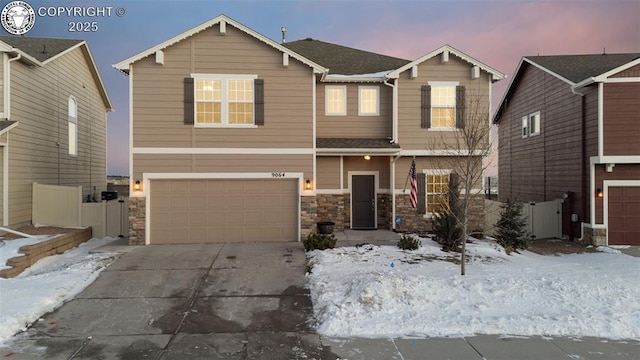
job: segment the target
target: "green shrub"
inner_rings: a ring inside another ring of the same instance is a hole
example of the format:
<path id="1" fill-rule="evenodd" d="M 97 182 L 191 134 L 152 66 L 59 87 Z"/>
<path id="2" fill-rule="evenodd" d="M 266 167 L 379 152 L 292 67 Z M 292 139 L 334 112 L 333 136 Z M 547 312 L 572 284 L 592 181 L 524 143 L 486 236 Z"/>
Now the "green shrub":
<path id="1" fill-rule="evenodd" d="M 499 244 L 504 247 L 507 253 L 521 249 L 527 249 L 530 238 L 527 229 L 527 223 L 522 213 L 523 204 L 519 202 L 510 199 L 501 205 L 501 209 L 500 218 L 496 225 L 497 228 L 494 236 Z"/>
<path id="2" fill-rule="evenodd" d="M 331 249 L 335 247 L 337 240 L 333 234 L 309 234 L 307 238 L 303 242 L 304 247 L 305 251 L 320 250 Z"/>
<path id="3" fill-rule="evenodd" d="M 421 245 L 421 241 L 409 235 L 402 235 L 402 236 L 397 245 L 400 249 L 405 250 L 417 250 Z"/>
<path id="4" fill-rule="evenodd" d="M 447 251 L 453 251 L 460 252 L 459 246 L 461 245 L 460 241 L 463 235 L 462 229 L 459 225 L 455 216 L 449 212 L 436 214 L 432 217 L 433 223 L 434 241 L 435 241 L 442 246 L 442 250 Z"/>

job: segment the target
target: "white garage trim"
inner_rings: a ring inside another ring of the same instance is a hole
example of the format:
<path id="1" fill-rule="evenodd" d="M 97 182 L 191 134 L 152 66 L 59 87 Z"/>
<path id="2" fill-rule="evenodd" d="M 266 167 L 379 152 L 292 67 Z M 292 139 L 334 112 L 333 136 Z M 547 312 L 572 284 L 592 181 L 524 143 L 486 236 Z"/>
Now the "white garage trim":
<path id="1" fill-rule="evenodd" d="M 205 180 L 228 179 L 237 179 L 241 180 L 256 179 L 298 179 L 298 197 L 300 198 L 304 181 L 302 172 L 275 172 L 271 173 L 143 173 L 143 191 L 145 198 L 145 244 L 148 245 L 151 243 L 150 233 L 151 235 L 151 218 L 150 214 L 151 205 L 150 192 L 151 180 L 177 180 L 181 179 L 186 180 L 194 179 Z M 297 231 L 297 238 L 300 242 L 301 230 L 301 221 L 300 217 L 301 209 L 301 203 L 299 198 L 298 202 Z"/>
<path id="2" fill-rule="evenodd" d="M 609 229 L 608 225 L 609 215 L 608 203 L 609 195 L 609 187 L 640 187 L 640 180 L 603 180 L 604 201 L 603 202 L 603 219 L 604 227 L 607 229 L 606 234 L 606 244 L 609 245 Z"/>

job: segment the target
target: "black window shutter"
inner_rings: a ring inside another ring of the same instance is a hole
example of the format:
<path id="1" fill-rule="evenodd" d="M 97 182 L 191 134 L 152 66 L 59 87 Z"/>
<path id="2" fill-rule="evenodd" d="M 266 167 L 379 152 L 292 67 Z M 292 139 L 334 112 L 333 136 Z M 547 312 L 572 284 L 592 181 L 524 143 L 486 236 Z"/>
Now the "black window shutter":
<path id="1" fill-rule="evenodd" d="M 431 126 L 431 87 L 428 85 L 422 85 L 421 90 L 421 128 L 430 128 Z"/>
<path id="2" fill-rule="evenodd" d="M 184 79 L 184 125 L 194 125 L 194 79 L 189 77 Z"/>
<path id="3" fill-rule="evenodd" d="M 418 189 L 417 196 L 417 205 L 416 209 L 418 214 L 426 214 L 426 174 L 422 173 L 417 173 L 417 185 Z"/>
<path id="4" fill-rule="evenodd" d="M 254 79 L 254 97 L 255 119 L 255 125 L 264 126 L 264 79 Z"/>
<path id="5" fill-rule="evenodd" d="M 464 128 L 465 124 L 465 86 L 456 86 L 456 127 L 462 129 Z"/>

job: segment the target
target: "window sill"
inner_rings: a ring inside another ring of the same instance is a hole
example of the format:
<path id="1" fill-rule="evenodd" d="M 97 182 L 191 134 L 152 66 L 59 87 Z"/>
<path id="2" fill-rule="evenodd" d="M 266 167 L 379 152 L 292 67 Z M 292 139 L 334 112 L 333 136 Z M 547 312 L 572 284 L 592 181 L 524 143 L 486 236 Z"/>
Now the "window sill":
<path id="1" fill-rule="evenodd" d="M 446 132 L 448 131 L 453 132 L 458 131 L 461 129 L 455 128 L 451 128 L 445 127 L 447 128 L 442 127 L 444 128 L 430 128 L 426 129 L 429 131 L 440 132 Z"/>
<path id="2" fill-rule="evenodd" d="M 195 124 L 194 127 L 197 128 L 258 128 L 258 126 L 254 124 L 203 124 Z"/>

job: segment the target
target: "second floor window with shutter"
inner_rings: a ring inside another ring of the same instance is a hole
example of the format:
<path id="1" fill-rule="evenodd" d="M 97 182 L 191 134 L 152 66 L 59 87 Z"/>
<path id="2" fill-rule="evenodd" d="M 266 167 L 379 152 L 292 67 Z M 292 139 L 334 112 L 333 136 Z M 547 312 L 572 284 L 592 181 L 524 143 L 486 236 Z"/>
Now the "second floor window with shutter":
<path id="1" fill-rule="evenodd" d="M 194 124 L 201 127 L 214 126 L 235 126 L 258 125 L 255 119 L 256 110 L 254 101 L 256 76 L 250 75 L 198 75 L 194 76 L 193 89 Z"/>
<path id="2" fill-rule="evenodd" d="M 455 121 L 456 91 L 456 86 L 432 86 L 431 91 L 431 103 L 432 107 L 431 112 L 432 117 L 431 120 L 431 126 L 434 128 L 454 128 L 456 123 Z"/>

